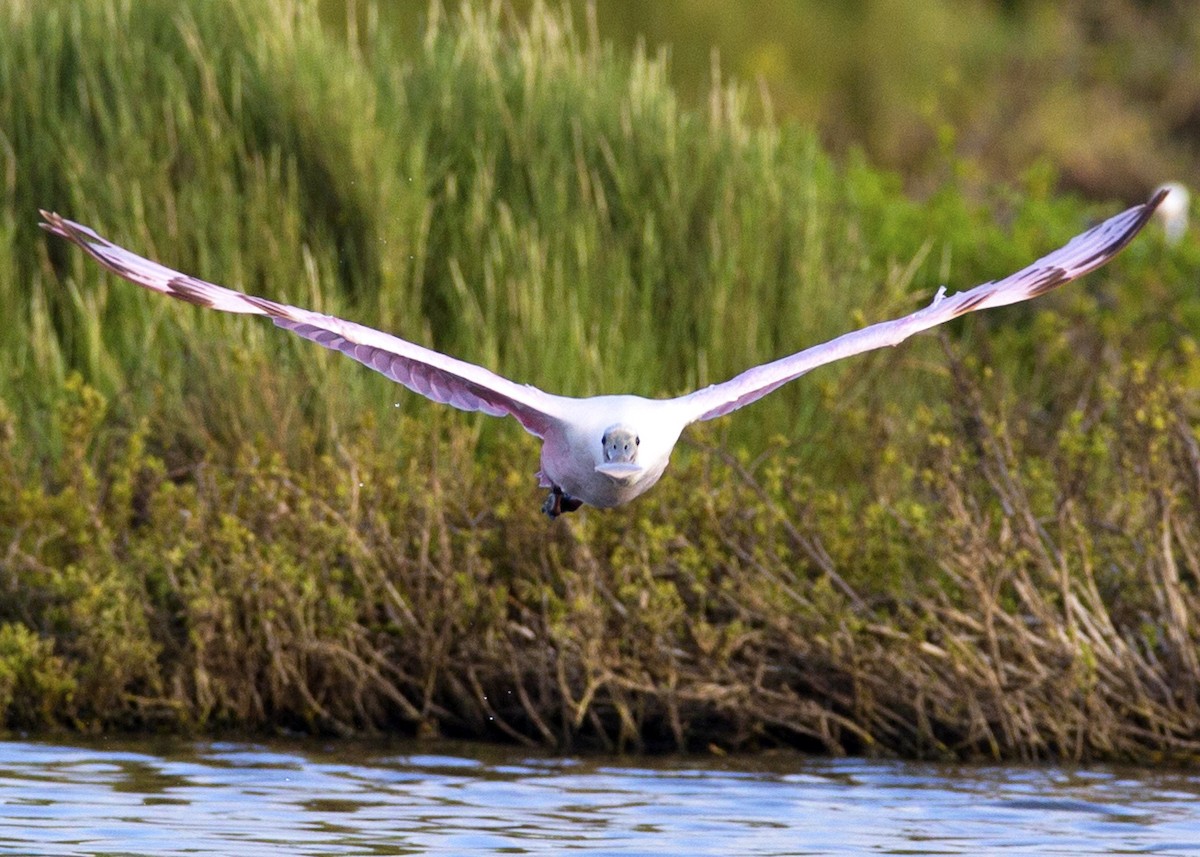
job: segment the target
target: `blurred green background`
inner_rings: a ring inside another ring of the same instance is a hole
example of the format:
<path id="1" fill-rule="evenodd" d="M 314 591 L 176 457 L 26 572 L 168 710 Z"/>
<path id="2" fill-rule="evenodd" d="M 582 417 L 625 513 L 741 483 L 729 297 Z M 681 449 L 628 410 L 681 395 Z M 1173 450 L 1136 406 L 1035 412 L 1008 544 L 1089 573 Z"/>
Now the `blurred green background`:
<path id="1" fill-rule="evenodd" d="M 1052 4 L 1022 0 L 852 0 L 748 0 L 736 4 L 714 0 L 572 0 L 566 5 L 579 24 L 592 19 L 598 36 L 631 50 L 637 46 L 669 56 L 670 81 L 688 104 L 703 108 L 715 78 L 748 86 L 751 114 L 794 120 L 815 128 L 825 146 L 838 153 L 862 147 L 873 163 L 902 172 L 912 190 L 929 191 L 945 178 L 947 152 L 969 166 L 978 184 L 1014 179 L 1042 159 L 1054 165 L 1060 186 L 1097 198 L 1141 199 L 1147 189 L 1171 177 L 1196 187 L 1200 174 L 1200 17 L 1189 0 L 1068 0 Z M 320 0 L 322 19 L 341 31 L 374 15 L 407 47 L 417 44 L 430 7 L 426 0 Z M 527 16 L 533 2 L 509 0 L 499 5 L 517 17 Z"/>

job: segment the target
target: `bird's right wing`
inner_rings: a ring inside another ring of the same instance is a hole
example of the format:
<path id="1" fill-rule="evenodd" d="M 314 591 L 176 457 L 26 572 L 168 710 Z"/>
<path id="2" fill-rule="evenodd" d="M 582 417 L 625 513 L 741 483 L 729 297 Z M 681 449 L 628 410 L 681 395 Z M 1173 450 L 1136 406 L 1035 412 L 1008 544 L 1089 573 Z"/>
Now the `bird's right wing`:
<path id="1" fill-rule="evenodd" d="M 731 379 L 676 399 L 691 421 L 709 420 L 724 415 L 753 402 L 813 369 L 840 359 L 887 346 L 893 346 L 913 335 L 973 311 L 1010 304 L 1034 298 L 1096 269 L 1111 260 L 1143 227 L 1166 195 L 1162 189 L 1147 202 L 1120 213 L 1077 236 L 1065 245 L 1010 276 L 952 295 L 940 291 L 929 306 L 899 319 L 875 324 L 772 362 L 752 368 Z"/>
<path id="2" fill-rule="evenodd" d="M 74 242 L 110 271 L 147 289 L 201 306 L 232 312 L 267 316 L 277 325 L 324 346 L 343 353 L 429 399 L 468 411 L 478 411 L 495 416 L 512 415 L 530 432 L 540 438 L 560 421 L 570 400 L 544 392 L 531 386 L 518 384 L 477 365 L 462 361 L 363 325 L 235 291 L 183 274 L 117 246 L 87 227 L 43 210 L 43 229 Z"/>

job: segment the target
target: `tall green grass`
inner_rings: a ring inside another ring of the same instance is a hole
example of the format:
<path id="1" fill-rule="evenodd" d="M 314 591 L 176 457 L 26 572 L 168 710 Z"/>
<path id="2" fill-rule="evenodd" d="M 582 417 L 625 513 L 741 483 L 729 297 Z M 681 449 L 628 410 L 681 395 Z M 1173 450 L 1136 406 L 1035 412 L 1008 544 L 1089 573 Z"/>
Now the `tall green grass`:
<path id="1" fill-rule="evenodd" d="M 821 0 L 748 0 L 726 4 L 663 0 L 651 4 L 636 0 L 564 0 L 581 19 L 594 7 L 597 31 L 627 50 L 643 42 L 670 53 L 670 81 L 688 105 L 704 104 L 714 70 L 752 84 L 768 98 L 751 103 L 751 115 L 785 117 L 818 128 L 823 141 L 837 153 L 864 148 L 874 162 L 903 172 L 908 187 L 927 191 L 945 179 L 947 150 L 968 165 L 971 190 L 1020 176 L 1033 159 L 1048 159 L 1057 166 L 1060 186 L 1077 189 L 1094 199 L 1117 197 L 1133 202 L 1169 175 L 1190 185 L 1200 184 L 1196 118 L 1200 98 L 1200 24 L 1185 3 L 1109 0 L 1102 6 L 1080 3 L 1042 4 L 1004 0 L 930 0 L 921 4 L 871 0 L 832 4 Z M 375 15 L 406 46 L 417 44 L 427 0 L 320 0 L 323 19 L 344 32 Z M 504 6 L 526 15 L 534 0 L 508 0 Z"/>
<path id="2" fill-rule="evenodd" d="M 1134 755 L 1139 748 L 1189 752 L 1186 701 L 1157 691 L 1191 672 L 1178 650 L 1195 636 L 1179 606 L 1195 598 L 1194 531 L 1175 513 L 1191 500 L 1200 307 L 1190 279 L 1200 258 L 1194 241 L 1170 255 L 1152 231 L 1097 276 L 1037 303 L 974 317 L 937 336 L 822 371 L 689 438 L 665 484 L 631 509 L 545 525 L 531 477 L 537 449 L 516 425 L 440 410 L 351 362 L 265 324 L 166 301 L 115 279 L 36 228 L 36 208 L 53 208 L 163 262 L 221 283 L 371 323 L 556 392 L 674 394 L 924 302 L 942 282 L 955 289 L 1014 270 L 1106 213 L 1054 196 L 1045 171 L 971 204 L 953 179 L 919 204 L 859 156 L 835 163 L 806 128 L 747 119 L 748 89 L 719 85 L 703 111 L 681 105 L 660 58 L 619 52 L 565 14 L 538 6 L 523 24 L 491 8 L 431 9 L 419 51 L 404 55 L 379 27 L 341 38 L 323 29 L 312 3 L 19 0 L 0 8 L 0 153 L 5 191 L 0 234 L 0 544 L 0 706 L 9 725 L 303 728 L 474 732 L 558 744 L 701 746 L 733 724 L 729 745 L 812 740 L 825 749 L 1009 755 Z M 1119 682 L 1086 699 L 1112 721 L 1104 743 L 1040 737 L 1102 653 L 1110 673 L 1127 663 L 1115 639 L 1135 650 L 1139 710 L 1122 721 Z M 1010 674 L 974 653 L 979 622 L 1013 631 L 989 641 L 1015 658 L 1050 650 L 1065 678 L 1046 682 L 1037 656 Z M 1016 729 L 1003 692 L 972 708 L 955 700 L 1001 686 L 1029 715 Z M 1043 676 L 1037 693 L 1018 694 L 1011 677 Z M 1033 614 L 1042 638 L 1019 632 Z"/>
<path id="3" fill-rule="evenodd" d="M 1084 224 L 1077 213 L 1026 224 L 1026 234 L 981 231 L 987 212 L 970 210 L 950 191 L 920 209 L 902 197 L 896 182 L 863 166 L 837 169 L 806 130 L 746 122 L 744 90 L 715 89 L 707 113 L 684 110 L 668 85 L 662 59 L 621 55 L 558 15 L 538 10 L 525 28 L 506 25 L 495 11 L 432 12 L 420 54 L 399 58 L 381 31 L 366 32 L 364 48 L 331 40 L 308 3 L 106 3 L 14 3 L 5 8 L 2 108 L 13 164 L 7 217 L 12 256 L 4 299 L 23 319 L 6 330 L 5 355 L 18 355 L 19 381 L 3 391 L 10 400 L 49 395 L 71 368 L 137 413 L 151 407 L 185 417 L 200 439 L 299 435 L 302 424 L 335 434 L 346 415 L 398 400 L 405 409 L 429 409 L 386 383 L 257 324 L 168 306 L 109 277 L 37 231 L 29 212 L 49 206 L 182 269 L 247 290 L 348 315 L 489 366 L 522 381 L 570 394 L 628 391 L 646 395 L 677 394 L 835 334 L 855 323 L 907 310 L 946 280 L 962 285 L 1004 272 L 1026 256 L 1041 251 Z M 762 440 L 757 424 L 795 435 L 812 429 L 811 390 L 798 385 L 765 404 L 734 433 Z M 260 386 L 272 408 L 250 407 Z M 46 402 L 22 405 L 31 420 Z"/>

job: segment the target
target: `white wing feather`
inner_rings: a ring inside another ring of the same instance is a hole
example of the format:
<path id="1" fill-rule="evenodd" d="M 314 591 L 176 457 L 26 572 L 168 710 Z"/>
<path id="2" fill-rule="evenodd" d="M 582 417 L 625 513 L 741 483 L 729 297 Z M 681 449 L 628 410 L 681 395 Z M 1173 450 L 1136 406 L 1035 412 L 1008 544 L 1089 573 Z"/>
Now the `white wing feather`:
<path id="1" fill-rule="evenodd" d="M 930 305 L 905 317 L 872 325 L 775 361 L 752 368 L 724 382 L 678 398 L 693 422 L 722 416 L 753 402 L 815 368 L 843 358 L 887 346 L 894 346 L 913 335 L 973 311 L 1015 303 L 1036 297 L 1094 270 L 1109 261 L 1142 229 L 1166 194 L 1160 190 L 1148 202 L 1122 212 L 1077 236 L 1065 245 L 1005 279 L 989 282 L 951 296 L 940 290 Z"/>
<path id="2" fill-rule="evenodd" d="M 142 287 L 195 304 L 232 313 L 256 314 L 269 317 L 277 325 L 331 349 L 338 350 L 429 399 L 468 411 L 477 411 L 496 416 L 512 415 L 531 433 L 541 438 L 560 421 L 570 400 L 546 393 L 528 385 L 520 385 L 477 365 L 462 361 L 363 325 L 235 291 L 181 273 L 117 246 L 87 227 L 42 210 L 43 229 L 74 242 L 112 272 Z"/>
<path id="3" fill-rule="evenodd" d="M 565 423 L 582 401 L 553 395 L 528 385 L 517 384 L 477 365 L 462 361 L 363 325 L 238 292 L 175 271 L 111 243 L 91 229 L 44 210 L 42 227 L 75 243 L 114 273 L 153 291 L 221 311 L 269 316 L 277 325 L 351 357 L 429 399 L 469 411 L 514 416 L 531 434 L 541 437 Z M 820 365 L 886 346 L 893 346 L 915 334 L 974 311 L 1032 299 L 1108 263 L 1141 229 L 1167 194 L 1159 190 L 1147 203 L 1128 209 L 1072 239 L 1069 243 L 1013 275 L 949 296 L 941 288 L 930 305 L 903 318 L 866 327 L 789 356 L 750 369 L 729 380 L 670 401 L 688 422 L 717 418 L 745 406 Z"/>

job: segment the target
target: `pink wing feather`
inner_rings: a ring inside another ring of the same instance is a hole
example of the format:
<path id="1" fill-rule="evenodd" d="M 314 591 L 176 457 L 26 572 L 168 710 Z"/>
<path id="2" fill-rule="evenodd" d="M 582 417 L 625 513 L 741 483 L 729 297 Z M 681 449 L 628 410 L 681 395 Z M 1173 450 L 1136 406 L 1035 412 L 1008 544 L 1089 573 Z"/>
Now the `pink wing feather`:
<path id="1" fill-rule="evenodd" d="M 989 282 L 950 296 L 939 293 L 931 305 L 902 318 L 872 325 L 778 360 L 752 368 L 728 380 L 681 397 L 677 400 L 690 412 L 690 421 L 708 420 L 724 415 L 755 401 L 815 368 L 843 358 L 887 346 L 893 346 L 913 335 L 973 311 L 1010 304 L 1034 298 L 1092 271 L 1108 262 L 1142 229 L 1165 196 L 1166 191 L 1159 191 L 1147 202 L 1120 213 L 1077 236 L 1066 244 L 1018 272 L 998 281 Z"/>
<path id="2" fill-rule="evenodd" d="M 496 416 L 512 415 L 531 433 L 541 438 L 558 422 L 568 400 L 511 381 L 477 365 L 462 361 L 363 325 L 235 291 L 183 274 L 115 245 L 91 229 L 44 210 L 42 228 L 75 243 L 113 273 L 147 289 L 194 304 L 233 313 L 257 314 L 269 317 L 275 324 L 321 345 L 343 353 L 429 399 L 467 411 L 477 411 Z"/>

